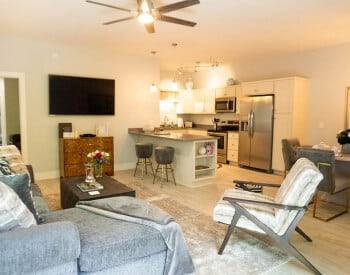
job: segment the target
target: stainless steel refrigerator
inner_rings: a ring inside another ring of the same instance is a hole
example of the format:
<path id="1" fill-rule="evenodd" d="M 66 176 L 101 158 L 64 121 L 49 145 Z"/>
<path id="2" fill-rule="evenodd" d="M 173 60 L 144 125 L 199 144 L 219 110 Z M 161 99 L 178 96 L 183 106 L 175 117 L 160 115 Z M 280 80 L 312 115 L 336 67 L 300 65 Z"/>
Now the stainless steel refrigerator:
<path id="1" fill-rule="evenodd" d="M 260 169 L 272 172 L 273 125 L 274 101 L 274 95 L 264 95 L 262 96 L 257 96 L 245 97 L 240 100 L 240 112 L 239 147 L 238 164 L 242 166 Z"/>

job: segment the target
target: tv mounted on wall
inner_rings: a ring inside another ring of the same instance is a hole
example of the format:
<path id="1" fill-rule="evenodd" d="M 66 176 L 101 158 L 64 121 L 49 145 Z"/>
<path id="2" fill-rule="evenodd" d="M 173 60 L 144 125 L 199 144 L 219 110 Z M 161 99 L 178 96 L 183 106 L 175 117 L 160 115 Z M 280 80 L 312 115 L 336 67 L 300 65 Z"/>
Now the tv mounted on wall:
<path id="1" fill-rule="evenodd" d="M 56 75 L 49 75 L 49 115 L 115 115 L 115 80 L 68 76 Z"/>

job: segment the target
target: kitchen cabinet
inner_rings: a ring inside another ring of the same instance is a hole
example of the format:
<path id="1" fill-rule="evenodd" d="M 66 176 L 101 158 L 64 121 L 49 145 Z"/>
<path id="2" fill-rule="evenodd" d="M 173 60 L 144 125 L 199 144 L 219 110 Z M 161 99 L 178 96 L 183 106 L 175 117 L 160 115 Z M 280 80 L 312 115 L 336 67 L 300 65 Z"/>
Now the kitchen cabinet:
<path id="1" fill-rule="evenodd" d="M 225 97 L 235 97 L 236 95 L 236 85 L 232 85 L 234 86 L 228 86 L 223 88 L 219 88 L 215 90 L 216 98 Z"/>
<path id="2" fill-rule="evenodd" d="M 274 81 L 272 80 L 264 80 L 266 81 L 247 82 L 242 84 L 242 93 L 244 96 L 251 95 L 274 94 Z"/>
<path id="3" fill-rule="evenodd" d="M 237 132 L 229 132 L 228 134 L 227 155 L 227 159 L 228 161 L 237 163 L 238 161 L 238 155 L 239 137 L 239 133 Z"/>
<path id="4" fill-rule="evenodd" d="M 211 89 L 195 89 L 191 91 L 183 90 L 179 92 L 177 108 L 176 109 L 177 114 L 215 114 L 215 91 Z"/>

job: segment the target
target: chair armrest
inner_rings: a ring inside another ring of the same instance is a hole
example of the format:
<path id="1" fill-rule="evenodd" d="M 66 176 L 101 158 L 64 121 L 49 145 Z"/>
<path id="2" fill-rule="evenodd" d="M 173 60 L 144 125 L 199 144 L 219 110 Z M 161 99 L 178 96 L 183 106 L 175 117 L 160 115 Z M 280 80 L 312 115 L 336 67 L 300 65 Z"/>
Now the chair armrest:
<path id="1" fill-rule="evenodd" d="M 35 273 L 40 270 L 51 267 L 74 261 L 79 257 L 80 251 L 80 243 L 79 232 L 74 224 L 70 222 L 55 222 L 31 227 L 25 229 L 21 229 L 0 233 L 0 259 L 1 273 L 8 274 L 20 274 Z"/>
<path id="2" fill-rule="evenodd" d="M 278 188 L 281 186 L 279 184 L 265 183 L 256 182 L 248 181 L 235 180 L 232 182 L 236 183 L 245 184 L 250 184 L 257 185 L 265 187 L 269 187 Z"/>
<path id="3" fill-rule="evenodd" d="M 245 199 L 236 198 L 228 197 L 224 197 L 223 200 L 225 200 L 231 203 L 242 203 L 246 204 L 259 205 L 268 207 L 281 209 L 290 211 L 293 210 L 305 210 L 306 208 L 306 206 L 304 207 L 288 205 L 278 204 L 266 201 L 249 200 Z"/>

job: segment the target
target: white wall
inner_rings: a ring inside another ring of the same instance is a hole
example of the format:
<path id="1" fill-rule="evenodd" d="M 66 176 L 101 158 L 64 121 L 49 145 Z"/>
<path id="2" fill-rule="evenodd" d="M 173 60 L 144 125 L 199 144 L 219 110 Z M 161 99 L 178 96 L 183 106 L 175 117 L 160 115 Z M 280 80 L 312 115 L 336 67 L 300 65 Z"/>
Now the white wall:
<path id="1" fill-rule="evenodd" d="M 26 77 L 28 148 L 28 157 L 39 178 L 50 178 L 58 176 L 58 134 L 57 126 L 59 122 L 72 122 L 74 128 L 81 133 L 94 132 L 96 124 L 102 123 L 109 125 L 110 133 L 115 139 L 116 169 L 130 168 L 135 160 L 133 143 L 131 138 L 127 133 L 127 129 L 131 127 L 141 127 L 146 124 L 159 124 L 159 93 L 149 94 L 149 86 L 152 82 L 159 83 L 159 62 L 152 57 L 130 56 L 109 52 L 103 49 L 92 49 L 9 38 L 1 37 L 0 42 L 0 71 L 24 72 Z M 114 78 L 116 82 L 116 116 L 48 116 L 48 74 L 61 74 L 107 78 Z"/>
<path id="2" fill-rule="evenodd" d="M 242 64 L 235 64 L 235 71 L 237 76 L 240 81 L 247 81 L 288 76 L 303 76 L 309 78 L 310 82 L 310 93 L 308 113 L 308 118 L 310 127 L 307 134 L 307 142 L 310 144 L 315 144 L 323 141 L 332 144 L 337 144 L 336 137 L 337 132 L 343 129 L 345 124 L 345 103 L 346 87 L 350 87 L 350 44 L 340 46 L 298 53 L 265 60 Z"/>

